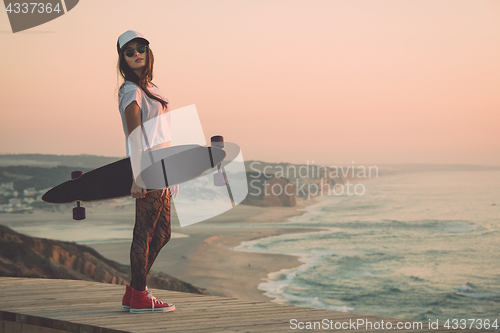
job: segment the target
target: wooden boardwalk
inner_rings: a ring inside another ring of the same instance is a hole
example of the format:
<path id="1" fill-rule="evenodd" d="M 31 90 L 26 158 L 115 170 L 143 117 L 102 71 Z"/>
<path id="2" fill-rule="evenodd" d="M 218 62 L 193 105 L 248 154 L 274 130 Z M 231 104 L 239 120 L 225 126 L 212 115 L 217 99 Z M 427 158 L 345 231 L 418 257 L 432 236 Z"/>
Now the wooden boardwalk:
<path id="1" fill-rule="evenodd" d="M 0 333 L 60 333 L 64 332 L 87 333 L 146 332 L 307 332 L 311 331 L 319 332 L 347 331 L 349 322 L 360 320 L 369 321 L 374 325 L 372 329 L 361 326 L 354 331 L 361 332 L 384 332 L 391 331 L 414 332 L 453 332 L 442 327 L 438 330 L 428 328 L 428 323 L 423 323 L 421 328 L 396 330 L 397 322 L 404 322 L 411 326 L 415 322 L 333 311 L 281 305 L 267 302 L 246 301 L 227 297 L 219 297 L 152 289 L 153 293 L 158 299 L 175 303 L 176 310 L 169 313 L 133 314 L 121 310 L 121 298 L 124 292 L 124 286 L 76 280 L 61 280 L 21 278 L 0 278 Z M 321 329 L 318 324 L 315 329 L 300 329 L 291 322 L 294 318 L 297 325 L 317 322 L 324 323 L 329 322 L 333 329 Z M 385 324 L 392 323 L 393 329 L 375 328 L 383 320 Z M 345 323 L 343 328 L 334 329 L 336 322 Z M 470 332 L 492 332 L 483 330 L 466 330 Z"/>

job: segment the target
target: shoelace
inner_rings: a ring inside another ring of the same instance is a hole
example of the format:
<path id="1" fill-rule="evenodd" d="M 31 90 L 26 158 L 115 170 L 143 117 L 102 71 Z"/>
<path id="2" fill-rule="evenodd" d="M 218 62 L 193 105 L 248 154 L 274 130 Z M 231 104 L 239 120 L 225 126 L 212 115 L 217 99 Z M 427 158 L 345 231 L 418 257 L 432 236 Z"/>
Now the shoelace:
<path id="1" fill-rule="evenodd" d="M 161 305 L 165 303 L 161 301 L 159 301 L 155 298 L 157 297 L 152 296 L 152 292 L 148 291 L 147 290 L 147 294 L 146 296 L 151 300 L 152 304 L 152 310 L 154 313 L 154 306 L 155 302 L 157 302 L 161 304 Z"/>

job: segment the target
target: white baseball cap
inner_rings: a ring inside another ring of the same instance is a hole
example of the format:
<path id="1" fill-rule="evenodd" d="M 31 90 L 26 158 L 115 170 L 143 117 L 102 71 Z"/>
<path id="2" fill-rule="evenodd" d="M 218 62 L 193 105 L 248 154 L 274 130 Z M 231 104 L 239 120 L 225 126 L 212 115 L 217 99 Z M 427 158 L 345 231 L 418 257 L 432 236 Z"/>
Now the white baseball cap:
<path id="1" fill-rule="evenodd" d="M 132 40 L 137 38 L 140 39 L 146 43 L 146 45 L 149 45 L 149 41 L 146 39 L 144 35 L 137 31 L 129 30 L 119 36 L 117 43 L 117 49 L 118 53 L 121 51 L 125 44 L 126 44 Z"/>

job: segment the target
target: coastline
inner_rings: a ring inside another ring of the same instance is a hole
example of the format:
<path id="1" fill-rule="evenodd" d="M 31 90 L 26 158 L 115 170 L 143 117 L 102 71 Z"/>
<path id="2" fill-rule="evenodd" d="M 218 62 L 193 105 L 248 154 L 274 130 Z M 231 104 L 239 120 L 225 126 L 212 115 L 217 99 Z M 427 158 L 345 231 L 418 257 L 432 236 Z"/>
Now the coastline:
<path id="1" fill-rule="evenodd" d="M 176 220 L 172 219 L 172 232 L 189 236 L 187 237 L 173 237 L 160 253 L 152 267 L 153 271 L 160 271 L 201 288 L 207 289 L 209 293 L 215 296 L 224 296 L 259 301 L 269 301 L 273 299 L 264 295 L 265 291 L 261 291 L 257 288 L 260 283 L 266 282 L 269 273 L 298 267 L 302 264 L 296 256 L 277 254 L 244 252 L 232 250 L 243 242 L 267 237 L 291 233 L 318 231 L 317 229 L 301 228 L 281 228 L 274 226 L 282 222 L 289 222 L 289 218 L 304 214 L 308 207 L 319 203 L 316 199 L 308 200 L 298 199 L 296 207 L 262 207 L 239 205 L 233 209 L 221 215 L 197 224 L 181 228 Z M 92 247 L 105 257 L 128 265 L 129 259 L 130 241 L 86 244 Z M 275 225 L 267 226 L 268 222 Z"/>

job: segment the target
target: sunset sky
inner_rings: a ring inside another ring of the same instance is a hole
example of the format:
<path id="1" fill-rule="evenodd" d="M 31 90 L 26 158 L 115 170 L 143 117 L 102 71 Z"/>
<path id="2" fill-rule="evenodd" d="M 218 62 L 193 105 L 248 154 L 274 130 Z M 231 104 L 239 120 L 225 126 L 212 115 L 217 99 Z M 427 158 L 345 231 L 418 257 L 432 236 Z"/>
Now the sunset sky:
<path id="1" fill-rule="evenodd" d="M 116 42 L 119 35 L 129 29 L 141 31 L 150 41 L 155 56 L 154 81 L 170 100 L 172 109 L 195 104 L 207 138 L 218 134 L 241 146 L 244 158 L 270 162 L 313 163 L 329 165 L 393 163 L 442 163 L 500 165 L 500 1 L 383 0 L 299 0 L 179 0 L 175 1 L 83 0 L 68 13 L 43 25 L 13 35 L 5 10 L 0 15 L 0 39 L 3 47 L 0 65 L 0 95 L 2 120 L 0 124 L 0 154 L 37 153 L 45 154 L 125 156 L 124 135 L 117 104 Z"/>

